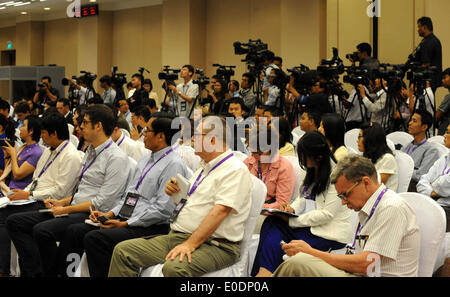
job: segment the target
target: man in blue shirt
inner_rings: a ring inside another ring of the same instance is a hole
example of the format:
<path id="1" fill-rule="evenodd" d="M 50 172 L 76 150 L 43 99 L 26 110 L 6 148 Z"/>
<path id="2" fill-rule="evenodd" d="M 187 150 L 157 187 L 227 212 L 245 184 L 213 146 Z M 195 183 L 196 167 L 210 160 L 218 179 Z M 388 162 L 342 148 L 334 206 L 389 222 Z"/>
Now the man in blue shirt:
<path id="1" fill-rule="evenodd" d="M 90 276 L 97 277 L 106 277 L 114 248 L 118 243 L 125 240 L 147 236 L 167 234 L 169 230 L 169 219 L 175 208 L 175 204 L 165 192 L 165 186 L 171 178 L 180 174 L 187 178 L 191 176 L 182 160 L 170 145 L 172 138 L 178 131 L 171 128 L 171 119 L 158 115 L 149 120 L 146 127 L 143 131 L 145 145 L 152 153 L 142 157 L 138 163 L 132 179 L 128 185 L 126 192 L 119 203 L 113 208 L 107 212 L 93 211 L 90 216 L 91 222 L 100 223 L 100 228 L 85 224 L 72 225 L 65 234 L 64 245 L 64 250 L 59 259 L 60 273 L 64 275 L 68 263 L 66 259 L 70 253 L 82 254 L 85 249 L 89 266 Z M 103 223 L 97 219 L 102 216 L 109 219 Z"/>

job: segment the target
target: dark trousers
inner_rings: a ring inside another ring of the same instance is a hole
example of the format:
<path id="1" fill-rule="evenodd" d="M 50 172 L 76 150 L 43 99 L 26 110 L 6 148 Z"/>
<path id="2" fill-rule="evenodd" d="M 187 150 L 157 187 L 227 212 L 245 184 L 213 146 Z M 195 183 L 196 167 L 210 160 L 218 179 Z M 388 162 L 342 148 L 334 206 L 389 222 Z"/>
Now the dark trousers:
<path id="1" fill-rule="evenodd" d="M 89 217 L 89 213 L 82 213 L 70 214 L 69 216 L 55 219 L 51 213 L 41 213 L 34 211 L 10 215 L 6 221 L 6 225 L 9 235 L 17 250 L 19 257 L 19 262 L 22 276 L 28 277 L 37 276 L 56 276 L 56 264 L 58 249 L 57 242 L 62 240 L 65 232 L 70 225 L 82 222 Z"/>
<path id="2" fill-rule="evenodd" d="M 161 235 L 166 235 L 171 230 L 168 224 L 158 225 L 154 225 L 146 228 L 136 227 L 130 227 L 110 229 L 102 229 L 84 224 L 75 224 L 70 226 L 63 241 L 65 251 L 60 260 L 60 270 L 63 270 L 67 264 L 63 262 L 64 256 L 73 253 L 77 253 L 81 256 L 84 248 L 88 262 L 90 277 L 107 277 L 114 248 L 117 244 L 123 241 L 136 238 Z"/>
<path id="3" fill-rule="evenodd" d="M 5 223 L 8 217 L 14 214 L 24 212 L 33 211 L 45 208 L 45 204 L 41 201 L 37 201 L 37 202 L 29 204 L 17 206 L 9 206 L 0 209 L 0 274 L 10 274 L 11 248 L 11 240 L 8 234 Z"/>
<path id="4" fill-rule="evenodd" d="M 363 122 L 351 121 L 349 121 L 345 123 L 346 129 L 346 131 L 349 131 L 356 128 L 360 128 L 360 126 L 361 126 Z"/>

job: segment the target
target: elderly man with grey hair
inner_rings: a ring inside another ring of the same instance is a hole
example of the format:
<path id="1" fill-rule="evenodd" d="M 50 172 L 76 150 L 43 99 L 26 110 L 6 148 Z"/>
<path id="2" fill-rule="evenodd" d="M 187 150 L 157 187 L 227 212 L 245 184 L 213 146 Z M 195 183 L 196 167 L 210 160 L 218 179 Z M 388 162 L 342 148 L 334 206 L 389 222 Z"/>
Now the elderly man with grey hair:
<path id="1" fill-rule="evenodd" d="M 283 245 L 283 249 L 290 258 L 286 261 L 275 271 L 274 276 L 313 276 L 344 277 L 365 275 L 370 276 L 417 276 L 420 241 L 420 237 L 415 215 L 413 211 L 401 197 L 378 182 L 375 168 L 371 161 L 359 155 L 350 155 L 338 163 L 331 175 L 331 183 L 335 185 L 338 196 L 348 208 L 358 212 L 359 222 L 354 239 L 347 247 L 347 255 L 342 255 L 326 253 L 312 248 L 304 241 L 293 241 Z"/>
<path id="2" fill-rule="evenodd" d="M 171 230 L 169 234 L 148 239 L 144 238 L 130 240 L 120 243 L 115 247 L 108 276 L 137 276 L 141 267 L 146 268 L 160 263 L 164 263 L 162 271 L 165 276 L 198 276 L 228 267 L 236 262 L 240 255 L 240 247 L 239 242 L 243 239 L 245 222 L 248 218 L 251 204 L 252 181 L 250 173 L 244 163 L 236 158 L 226 144 L 226 139 L 228 134 L 225 120 L 217 117 L 208 117 L 202 119 L 194 134 L 194 145 L 196 153 L 202 159 L 201 166 L 189 181 L 190 185 L 187 196 L 179 202 L 171 219 Z M 180 191 L 179 182 L 173 177 L 166 185 L 165 193 L 171 196 Z"/>

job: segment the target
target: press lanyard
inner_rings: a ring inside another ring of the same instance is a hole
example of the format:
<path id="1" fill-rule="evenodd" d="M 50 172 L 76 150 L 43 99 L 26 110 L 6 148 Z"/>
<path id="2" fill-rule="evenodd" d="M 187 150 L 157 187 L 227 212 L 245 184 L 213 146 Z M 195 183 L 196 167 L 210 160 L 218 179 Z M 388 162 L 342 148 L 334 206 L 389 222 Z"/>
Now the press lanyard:
<path id="1" fill-rule="evenodd" d="M 144 168 L 142 172 L 146 171 L 145 172 L 141 177 L 139 180 L 135 189 L 137 191 L 142 183 L 144 179 L 148 173 L 157 163 L 163 159 L 168 155 L 173 152 L 173 148 L 172 148 L 169 150 L 164 154 L 155 162 L 145 171 L 150 162 L 150 159 L 147 163 Z"/>
<path id="2" fill-rule="evenodd" d="M 429 140 L 427 139 L 426 139 L 420 143 L 416 145 L 412 144 L 413 145 L 409 147 L 407 151 L 408 156 L 409 155 L 411 150 L 411 154 L 414 153 L 415 150 L 419 147 L 424 144 Z M 412 152 L 411 149 L 414 145 L 416 147 L 412 149 Z"/>
<path id="3" fill-rule="evenodd" d="M 262 180 L 262 174 L 261 165 L 260 161 L 258 161 L 258 179 Z M 265 185 L 267 177 L 269 173 L 270 168 L 270 164 L 266 172 L 266 175 L 263 181 Z"/>
<path id="4" fill-rule="evenodd" d="M 125 135 L 123 132 L 122 135 L 123 133 L 122 138 L 120 141 L 117 145 L 118 146 L 120 146 L 124 140 L 125 139 Z"/>
<path id="5" fill-rule="evenodd" d="M 111 140 L 108 144 L 108 145 L 103 148 L 94 158 L 89 164 L 90 165 L 86 166 L 86 162 L 84 165 L 81 172 L 79 179 L 79 181 L 81 181 L 85 173 L 93 164 L 97 158 L 103 151 L 107 149 L 112 145 L 113 141 Z"/>
<path id="6" fill-rule="evenodd" d="M 313 200 L 314 202 L 315 198 L 315 195 L 311 195 L 311 193 L 307 191 L 306 185 L 304 188 L 303 186 L 302 195 L 303 197 L 308 200 Z"/>
<path id="7" fill-rule="evenodd" d="M 233 156 L 233 153 L 232 153 L 226 157 L 213 167 L 204 178 L 200 181 L 200 177 L 201 178 L 204 171 L 205 170 L 202 170 L 194 183 L 194 184 L 191 189 L 188 193 L 188 197 L 190 197 L 196 190 L 204 180 L 208 177 L 210 173 L 222 164 L 227 160 Z"/>
<path id="8" fill-rule="evenodd" d="M 388 188 L 385 188 L 379 195 L 371 211 L 369 216 L 364 223 L 365 224 L 361 226 L 361 225 L 359 222 L 358 225 L 353 243 L 351 247 L 348 249 L 355 250 L 356 241 L 358 237 L 358 235 L 362 230 L 374 214 L 375 210 L 385 193 L 387 192 Z"/>
<path id="9" fill-rule="evenodd" d="M 450 172 L 450 167 L 446 172 L 447 166 L 447 164 L 446 164 L 444 169 L 443 170 L 441 175 L 443 176 L 449 174 Z"/>
<path id="10" fill-rule="evenodd" d="M 39 179 L 46 171 L 55 160 L 65 148 L 69 143 L 69 141 L 67 141 L 64 145 L 57 153 L 53 159 L 43 167 L 43 168 L 38 176 Z M 49 158 L 50 160 L 50 157 Z"/>

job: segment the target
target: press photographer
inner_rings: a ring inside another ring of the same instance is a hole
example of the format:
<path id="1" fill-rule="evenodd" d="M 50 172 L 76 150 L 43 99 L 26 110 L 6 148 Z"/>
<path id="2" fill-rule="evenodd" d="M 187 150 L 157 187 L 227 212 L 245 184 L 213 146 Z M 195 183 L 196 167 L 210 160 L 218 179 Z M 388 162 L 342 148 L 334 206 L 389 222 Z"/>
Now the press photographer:
<path id="1" fill-rule="evenodd" d="M 43 76 L 40 83 L 38 83 L 38 88 L 33 98 L 33 102 L 38 106 L 41 111 L 43 111 L 45 103 L 49 100 L 56 102 L 59 97 L 59 93 L 56 89 L 52 87 L 52 81 L 50 77 L 48 76 Z"/>
<path id="2" fill-rule="evenodd" d="M 431 87 L 434 94 L 436 90 L 441 84 L 442 64 L 442 46 L 440 40 L 434 35 L 433 30 L 433 24 L 431 18 L 427 17 L 423 17 L 417 20 L 418 30 L 419 37 L 423 37 L 423 39 L 419 45 L 415 50 L 408 58 L 407 64 L 410 62 L 417 62 L 423 67 L 433 66 L 436 67 L 437 71 L 434 76 L 431 85 Z"/>
<path id="3" fill-rule="evenodd" d="M 242 75 L 241 85 L 240 86 L 241 88 L 239 92 L 240 97 L 242 98 L 247 109 L 250 115 L 253 115 L 256 105 L 256 96 L 253 92 L 252 89 L 254 85 L 255 81 L 255 78 L 252 73 L 248 72 Z"/>
<path id="4" fill-rule="evenodd" d="M 440 122 L 439 127 L 438 135 L 444 135 L 448 126 L 450 123 L 450 93 L 449 94 L 446 95 L 438 109 L 436 113 L 436 117 L 439 122 Z M 450 92 L 450 68 L 447 68 L 442 74 L 443 80 L 442 78 L 443 87 L 448 89 L 449 91 Z"/>
<path id="5" fill-rule="evenodd" d="M 180 74 L 180 78 L 184 79 L 184 83 L 178 84 L 177 86 L 169 85 L 169 88 L 176 97 L 176 104 L 177 116 L 182 117 L 192 118 L 193 114 L 193 110 L 194 102 L 199 93 L 199 89 L 197 85 L 193 83 L 192 78 L 195 72 L 194 66 L 188 65 L 184 65 L 181 70 Z M 171 102 L 166 101 L 167 106 Z"/>
<path id="6" fill-rule="evenodd" d="M 97 75 L 93 75 L 92 73 L 85 71 L 79 71 L 84 75 L 78 78 L 74 76 L 71 78 L 67 78 L 63 79 L 63 85 L 67 85 L 70 84 L 74 86 L 78 91 L 79 101 L 79 105 L 87 104 L 88 100 L 93 98 L 96 93 L 93 87 L 93 83 L 97 77 Z"/>
<path id="7" fill-rule="evenodd" d="M 359 62 L 359 66 L 366 69 L 370 70 L 378 68 L 380 64 L 378 60 L 372 57 L 371 56 L 372 52 L 372 48 L 370 44 L 366 43 L 361 43 L 357 45 L 357 51 L 351 54 L 346 54 L 346 58 L 352 62 L 352 64 L 355 64 L 355 62 Z"/>
<path id="8" fill-rule="evenodd" d="M 145 101 L 143 101 L 149 97 L 149 96 L 147 91 L 143 88 L 142 84 L 143 80 L 143 76 L 139 73 L 135 73 L 132 77 L 132 82 L 131 80 L 132 85 L 135 89 L 135 90 L 132 96 L 128 99 L 129 105 L 131 112 L 134 112 L 135 109 L 143 105 Z"/>
<path id="9" fill-rule="evenodd" d="M 112 80 L 111 76 L 107 75 L 106 75 L 100 78 L 100 85 L 104 90 L 102 97 L 104 104 L 109 104 L 107 105 L 113 106 L 116 96 L 116 92 L 112 87 Z"/>

